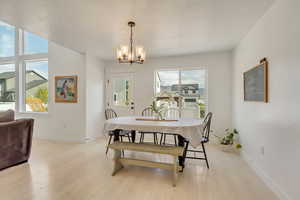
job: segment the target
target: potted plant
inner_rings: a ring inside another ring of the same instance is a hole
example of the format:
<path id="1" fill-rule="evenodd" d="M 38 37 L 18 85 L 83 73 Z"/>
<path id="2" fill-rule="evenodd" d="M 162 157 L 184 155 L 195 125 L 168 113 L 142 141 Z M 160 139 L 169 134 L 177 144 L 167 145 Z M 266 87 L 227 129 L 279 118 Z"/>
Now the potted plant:
<path id="1" fill-rule="evenodd" d="M 153 99 L 152 105 L 151 103 L 150 107 L 154 113 L 156 119 L 158 119 L 162 120 L 163 118 L 163 114 L 164 104 L 158 105 L 158 102 L 154 100 Z"/>
<path id="2" fill-rule="evenodd" d="M 198 100 L 196 103 L 196 104 L 199 108 L 199 116 L 201 119 L 205 117 L 205 111 L 206 113 L 205 108 L 206 106 L 205 105 L 202 101 Z"/>
<path id="3" fill-rule="evenodd" d="M 242 147 L 243 146 L 239 143 L 236 143 L 236 138 L 239 133 L 238 132 L 236 129 L 225 129 L 225 135 L 221 137 L 216 135 L 215 136 L 219 139 L 222 150 L 228 152 L 226 151 L 231 151 L 233 150 L 233 146 L 235 146 L 236 149 L 241 149 Z"/>
<path id="4" fill-rule="evenodd" d="M 173 105 L 172 104 L 176 103 L 176 102 L 175 98 L 180 96 L 177 96 L 174 94 L 173 93 L 164 91 L 165 92 L 162 92 L 158 93 L 154 99 L 156 100 L 154 101 L 161 101 L 166 102 L 169 107 Z"/>

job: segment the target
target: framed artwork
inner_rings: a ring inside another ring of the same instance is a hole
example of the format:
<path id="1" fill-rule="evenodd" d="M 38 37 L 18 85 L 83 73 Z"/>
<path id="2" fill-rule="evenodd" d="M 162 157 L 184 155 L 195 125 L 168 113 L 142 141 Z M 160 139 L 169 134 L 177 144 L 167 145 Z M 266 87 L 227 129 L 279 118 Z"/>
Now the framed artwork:
<path id="1" fill-rule="evenodd" d="M 55 102 L 78 103 L 77 102 L 78 97 L 77 81 L 78 77 L 76 76 L 55 76 Z"/>
<path id="2" fill-rule="evenodd" d="M 244 82 L 244 101 L 260 102 L 264 102 L 267 103 L 268 101 L 268 63 L 266 59 L 267 58 L 265 58 L 261 60 L 260 64 L 256 66 L 245 72 L 244 72 L 243 76 Z"/>

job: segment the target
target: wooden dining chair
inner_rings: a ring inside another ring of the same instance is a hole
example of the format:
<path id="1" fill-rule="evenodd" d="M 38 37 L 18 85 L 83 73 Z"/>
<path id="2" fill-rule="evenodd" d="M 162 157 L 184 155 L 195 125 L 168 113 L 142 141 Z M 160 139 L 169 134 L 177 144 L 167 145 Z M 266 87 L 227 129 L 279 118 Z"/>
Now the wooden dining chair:
<path id="1" fill-rule="evenodd" d="M 144 140 L 145 134 L 152 134 L 153 136 L 154 142 L 152 143 L 157 144 L 158 144 L 158 139 L 157 134 L 159 133 L 155 132 L 140 132 L 140 143 L 144 143 Z M 142 114 L 142 116 L 148 117 L 152 117 L 154 116 L 154 112 L 153 112 L 152 108 L 148 107 L 144 109 L 141 114 Z"/>
<path id="2" fill-rule="evenodd" d="M 188 159 L 194 159 L 205 160 L 206 162 L 207 167 L 209 170 L 209 165 L 207 155 L 205 148 L 205 144 L 209 142 L 209 138 L 211 130 L 210 131 L 212 117 L 213 115 L 210 111 L 206 116 L 203 122 L 203 133 L 201 141 L 201 144 L 202 150 L 192 150 L 188 149 L 189 145 L 189 141 L 186 141 L 186 149 L 184 157 Z M 187 156 L 187 153 L 190 152 L 194 153 L 194 156 Z M 205 156 L 203 157 L 197 157 L 196 154 L 198 153 L 202 154 Z"/>
<path id="3" fill-rule="evenodd" d="M 167 119 L 172 120 L 176 120 L 180 118 L 181 117 L 181 113 L 180 109 L 176 108 L 170 108 L 165 111 L 164 116 Z M 162 145 L 166 145 L 166 137 L 170 135 L 174 137 L 174 145 L 177 146 L 177 135 L 172 133 L 162 133 L 160 140 L 160 144 Z"/>
<path id="4" fill-rule="evenodd" d="M 105 116 L 106 120 L 118 117 L 116 112 L 113 109 L 109 108 L 105 110 Z M 128 139 L 128 141 L 131 142 L 130 135 L 130 131 L 122 130 L 119 132 L 120 140 L 122 143 L 123 141 L 123 137 L 129 138 Z M 113 131 L 109 131 L 109 138 L 108 143 L 106 149 L 106 154 L 107 154 L 109 149 L 108 146 L 111 142 L 112 139 L 114 135 Z M 123 153 L 124 155 L 124 152 Z"/>

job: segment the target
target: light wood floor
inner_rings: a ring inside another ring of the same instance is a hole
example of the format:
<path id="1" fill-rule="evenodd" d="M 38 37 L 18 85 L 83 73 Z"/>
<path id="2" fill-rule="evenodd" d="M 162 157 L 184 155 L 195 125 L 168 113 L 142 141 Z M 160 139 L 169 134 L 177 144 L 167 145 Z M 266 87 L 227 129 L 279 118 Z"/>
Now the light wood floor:
<path id="1" fill-rule="evenodd" d="M 179 176 L 177 187 L 172 187 L 171 180 L 171 172 L 162 170 L 136 167 L 127 167 L 123 169 L 114 177 L 111 176 L 112 166 L 112 152 L 106 157 L 104 152 L 106 140 L 101 139 L 95 142 L 84 144 L 69 144 L 35 140 L 33 144 L 32 155 L 29 163 L 0 171 L 0 200 L 69 200 L 120 200 L 118 199 L 131 200 L 174 200 L 178 199 L 183 200 L 267 200 L 273 200 L 277 198 L 263 183 L 238 155 L 229 153 L 225 153 L 221 151 L 214 145 L 209 145 L 207 150 L 210 159 L 211 169 L 207 170 L 204 161 L 194 160 L 187 160 L 186 167 L 184 173 Z M 163 156 L 156 156 L 145 154 L 137 154 L 128 152 L 127 155 L 134 157 L 140 156 L 148 158 L 153 158 L 157 160 L 169 160 Z"/>

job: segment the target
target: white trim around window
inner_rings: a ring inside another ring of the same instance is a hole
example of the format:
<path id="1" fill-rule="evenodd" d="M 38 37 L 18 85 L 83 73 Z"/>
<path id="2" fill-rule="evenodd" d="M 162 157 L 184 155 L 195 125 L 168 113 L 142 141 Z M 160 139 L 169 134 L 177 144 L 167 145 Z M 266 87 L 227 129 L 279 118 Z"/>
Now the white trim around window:
<path id="1" fill-rule="evenodd" d="M 154 70 L 154 82 L 153 87 L 153 96 L 156 96 L 157 93 L 156 92 L 157 76 L 156 76 L 158 72 L 163 71 L 178 71 L 179 74 L 178 83 L 180 86 L 182 83 L 182 71 L 188 71 L 199 70 L 203 70 L 205 73 L 205 80 L 204 93 L 203 97 L 200 98 L 203 99 L 205 103 L 205 107 L 206 113 L 209 111 L 209 107 L 208 88 L 208 69 L 204 67 L 173 67 L 175 68 L 169 67 L 161 67 L 163 68 L 158 68 Z M 188 108 L 183 107 L 179 109 L 190 109 Z"/>

